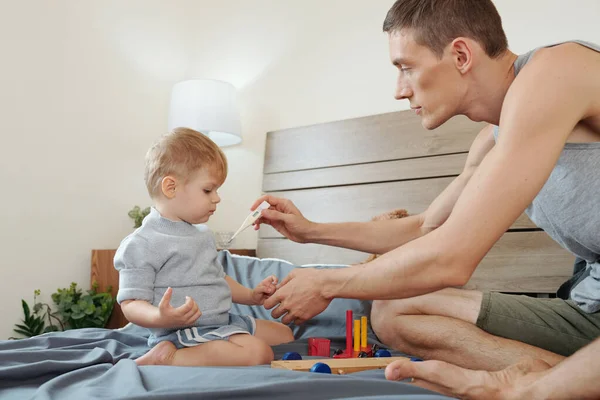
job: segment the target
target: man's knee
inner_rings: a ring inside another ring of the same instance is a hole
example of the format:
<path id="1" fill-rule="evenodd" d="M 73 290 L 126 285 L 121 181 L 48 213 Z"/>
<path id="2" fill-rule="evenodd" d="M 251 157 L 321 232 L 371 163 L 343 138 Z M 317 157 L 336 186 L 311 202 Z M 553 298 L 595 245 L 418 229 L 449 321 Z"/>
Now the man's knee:
<path id="1" fill-rule="evenodd" d="M 373 331 L 378 336 L 379 340 L 385 343 L 389 343 L 399 336 L 401 334 L 397 328 L 399 326 L 398 319 L 402 317 L 408 309 L 402 305 L 405 300 L 375 300 L 372 305 L 371 316 L 370 318 Z"/>
<path id="2" fill-rule="evenodd" d="M 413 354 L 420 346 L 423 339 L 421 321 L 416 319 L 415 315 L 405 314 L 401 312 L 408 310 L 402 305 L 397 305 L 401 300 L 391 300 L 389 301 L 374 301 L 371 316 L 371 320 L 372 328 L 378 339 L 386 345 L 403 352 Z"/>
<path id="3" fill-rule="evenodd" d="M 371 314 L 370 318 L 374 331 L 377 328 L 381 328 L 383 324 L 391 318 L 392 318 L 398 315 L 394 310 L 394 308 L 390 303 L 398 300 L 374 300 L 372 304 Z"/>

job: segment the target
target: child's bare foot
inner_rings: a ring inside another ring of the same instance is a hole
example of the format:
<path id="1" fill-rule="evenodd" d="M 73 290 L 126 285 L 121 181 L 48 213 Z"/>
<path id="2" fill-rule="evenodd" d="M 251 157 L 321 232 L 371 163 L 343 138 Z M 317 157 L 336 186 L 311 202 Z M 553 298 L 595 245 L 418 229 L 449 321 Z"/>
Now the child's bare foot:
<path id="1" fill-rule="evenodd" d="M 155 346 L 147 353 L 141 357 L 135 360 L 136 364 L 141 365 L 171 365 L 176 351 L 177 350 L 174 344 L 168 341 L 163 341 Z"/>

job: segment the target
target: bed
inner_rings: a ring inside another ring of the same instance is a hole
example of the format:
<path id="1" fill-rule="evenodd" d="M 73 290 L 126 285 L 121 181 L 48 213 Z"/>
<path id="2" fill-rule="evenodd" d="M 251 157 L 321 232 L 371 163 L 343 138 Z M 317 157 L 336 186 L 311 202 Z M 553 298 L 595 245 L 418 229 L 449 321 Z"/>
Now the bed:
<path id="1" fill-rule="evenodd" d="M 86 329 L 46 334 L 31 339 L 0 342 L 0 398 L 41 398 L 186 399 L 192 397 L 208 398 L 371 399 L 379 398 L 422 399 L 442 399 L 446 397 L 400 382 L 386 382 L 382 370 L 365 371 L 343 376 L 329 375 L 272 369 L 267 366 L 226 368 L 193 368 L 154 366 L 137 367 L 133 360 L 147 351 L 147 330 L 127 323 L 117 306 L 108 326 L 115 329 Z M 267 133 L 262 191 L 291 198 L 307 217 L 319 221 L 360 221 L 395 208 L 405 208 L 411 213 L 422 212 L 429 203 L 462 169 L 470 142 L 482 126 L 457 117 L 435 131 L 425 131 L 415 116 L 407 112 L 397 112 Z M 521 216 L 486 257 L 467 286 L 473 288 L 544 295 L 550 294 L 570 275 L 573 258 L 533 225 L 526 216 Z M 275 274 L 281 279 L 293 268 L 306 264 L 316 264 L 318 268 L 340 268 L 366 259 L 369 255 L 359 252 L 316 245 L 302 245 L 291 242 L 267 226 L 260 229 L 256 257 L 233 255 L 225 250 L 218 254 L 227 274 L 252 287 L 265 276 Z M 336 298 L 324 313 L 294 330 L 295 342 L 274 347 L 276 359 L 289 350 L 306 354 L 308 337 L 327 337 L 333 339 L 333 347 L 344 347 L 345 310 L 352 309 L 356 317 L 369 314 L 371 302 Z M 92 257 L 92 280 L 98 282 L 101 289 L 118 285 L 118 276 L 112 267 L 113 250 L 94 250 Z M 269 312 L 261 308 L 235 305 L 234 312 L 251 314 L 259 318 L 270 318 Z M 373 331 L 369 331 L 369 343 L 378 343 Z"/>

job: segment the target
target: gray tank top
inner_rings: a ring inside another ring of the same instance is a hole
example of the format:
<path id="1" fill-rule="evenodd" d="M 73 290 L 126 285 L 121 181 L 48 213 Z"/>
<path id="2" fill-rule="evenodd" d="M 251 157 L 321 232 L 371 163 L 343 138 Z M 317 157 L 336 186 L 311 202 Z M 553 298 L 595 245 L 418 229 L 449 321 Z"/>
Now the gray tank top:
<path id="1" fill-rule="evenodd" d="M 593 313 L 600 310 L 600 142 L 592 143 L 566 143 L 554 168 L 545 184 L 526 211 L 531 220 L 557 242 L 575 255 L 587 262 L 587 276 L 571 290 L 571 298 L 584 312 Z M 518 57 L 514 64 L 516 76 L 537 50 L 535 49 Z M 582 41 L 572 41 L 594 50 L 600 52 L 600 45 Z M 500 129 L 494 126 L 494 136 L 497 141 Z"/>

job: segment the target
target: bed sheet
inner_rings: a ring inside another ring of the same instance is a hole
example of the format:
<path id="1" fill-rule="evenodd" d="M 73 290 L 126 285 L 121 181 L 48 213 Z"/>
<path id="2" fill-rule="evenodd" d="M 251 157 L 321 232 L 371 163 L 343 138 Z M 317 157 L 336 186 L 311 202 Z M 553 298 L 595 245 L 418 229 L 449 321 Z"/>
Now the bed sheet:
<path id="1" fill-rule="evenodd" d="M 449 398 L 402 382 L 385 381 L 383 370 L 366 371 L 342 376 L 272 369 L 268 366 L 242 367 L 197 367 L 137 366 L 133 360 L 148 351 L 147 343 L 148 329 L 130 324 L 119 330 L 99 329 L 83 329 L 44 334 L 31 339 L 0 341 L 0 399 L 188 399 L 194 397 L 206 399 L 253 399 L 280 398 L 291 399 L 400 399 L 423 400 Z M 273 347 L 277 360 L 288 350 L 307 355 L 307 338 L 312 337 L 326 337 L 332 339 L 332 347 L 345 347 L 345 310 L 352 309 L 356 317 L 370 314 L 370 302 L 336 298 L 325 312 L 302 326 L 294 328 L 295 342 Z M 247 286 L 252 287 L 265 277 L 275 273 L 281 280 L 295 266 L 284 261 L 234 256 L 227 252 L 220 252 L 219 258 L 227 274 Z M 253 315 L 258 318 L 271 319 L 269 311 L 262 308 L 235 305 L 234 312 Z M 370 330 L 369 343 L 378 343 L 376 336 Z M 322 265 L 318 268 L 338 268 L 343 266 Z"/>

